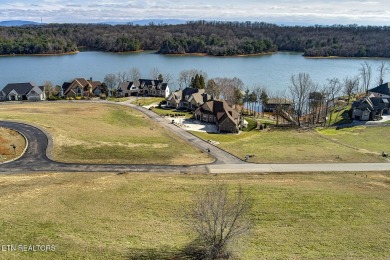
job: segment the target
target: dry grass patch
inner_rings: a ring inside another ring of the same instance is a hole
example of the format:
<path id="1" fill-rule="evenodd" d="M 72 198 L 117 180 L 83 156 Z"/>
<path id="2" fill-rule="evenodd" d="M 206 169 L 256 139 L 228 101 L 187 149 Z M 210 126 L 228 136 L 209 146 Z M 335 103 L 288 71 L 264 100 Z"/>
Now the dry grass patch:
<path id="1" fill-rule="evenodd" d="M 0 252 L 0 258 L 15 259 L 173 259 L 191 239 L 190 229 L 184 224 L 184 211 L 190 204 L 195 192 L 218 179 L 233 189 L 237 189 L 239 184 L 254 203 L 250 218 L 253 224 L 252 232 L 240 242 L 235 249 L 238 259 L 388 259 L 390 255 L 390 173 L 308 173 L 270 174 L 266 175 L 250 174 L 208 175 L 150 174 L 70 173 L 19 175 L 0 175 L 0 244 L 42 244 L 55 245 L 56 251 L 47 253 L 37 252 Z"/>
<path id="2" fill-rule="evenodd" d="M 243 132 L 238 135 L 228 134 L 212 134 L 206 133 L 194 132 L 192 133 L 205 140 L 213 140 L 220 143 L 220 147 L 232 153 L 240 158 L 244 159 L 246 154 L 250 154 L 255 155 L 250 160 L 257 163 L 282 163 L 337 162 L 384 162 L 379 153 L 375 154 L 361 150 L 357 150 L 331 141 L 321 137 L 316 131 L 300 131 L 293 129 L 282 130 L 276 129 L 272 129 L 271 131 L 259 132 L 260 131 Z"/>
<path id="3" fill-rule="evenodd" d="M 3 162 L 11 160 L 21 155 L 24 150 L 26 145 L 24 137 L 22 136 L 18 133 L 12 130 L 0 127 L 0 163 Z M 14 151 L 13 146 L 15 146 L 15 150 Z"/>
<path id="4" fill-rule="evenodd" d="M 39 103 L 28 103 L 0 105 L 0 118 L 4 119 L 25 121 L 33 123 L 44 128 L 52 135 L 54 147 L 52 156 L 56 160 L 65 162 L 98 163 L 112 163 L 141 164 L 145 163 L 160 164 L 194 164 L 207 163 L 211 161 L 207 154 L 203 153 L 177 137 L 161 126 L 151 120 L 143 114 L 130 108 L 117 105 L 98 103 L 76 102 L 41 102 Z"/>

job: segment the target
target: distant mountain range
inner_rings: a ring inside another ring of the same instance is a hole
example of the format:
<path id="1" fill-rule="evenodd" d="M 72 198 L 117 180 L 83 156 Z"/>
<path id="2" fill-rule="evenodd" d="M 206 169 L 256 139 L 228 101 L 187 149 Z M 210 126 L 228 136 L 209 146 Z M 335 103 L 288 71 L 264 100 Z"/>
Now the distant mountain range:
<path id="1" fill-rule="evenodd" d="M 144 20 L 138 20 L 122 22 L 113 21 L 97 22 L 97 24 L 101 24 L 118 25 L 124 24 L 143 25 L 148 25 L 152 24 L 152 23 L 156 25 L 163 24 L 173 25 L 186 23 L 188 21 L 176 19 L 146 19 Z M 0 26 L 15 26 L 34 25 L 38 25 L 42 23 L 30 21 L 16 20 L 10 20 L 8 21 L 2 21 L 0 22 Z"/>
<path id="2" fill-rule="evenodd" d="M 0 26 L 15 26 L 32 25 L 38 25 L 41 23 L 31 21 L 15 20 L 11 20 L 7 21 L 2 21 L 0 22 Z"/>

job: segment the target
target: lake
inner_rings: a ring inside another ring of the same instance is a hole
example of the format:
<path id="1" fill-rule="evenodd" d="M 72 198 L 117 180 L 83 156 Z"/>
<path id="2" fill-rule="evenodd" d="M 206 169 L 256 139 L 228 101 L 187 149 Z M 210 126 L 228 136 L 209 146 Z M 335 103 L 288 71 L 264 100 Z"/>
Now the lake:
<path id="1" fill-rule="evenodd" d="M 305 58 L 299 53 L 293 53 L 279 52 L 274 54 L 242 57 L 231 57 L 159 55 L 149 52 L 122 54 L 92 51 L 86 51 L 75 54 L 52 56 L 0 56 L 0 89 L 8 83 L 31 82 L 41 85 L 46 81 L 50 81 L 54 84 L 62 85 L 63 81 L 69 81 L 77 77 L 91 78 L 102 81 L 107 73 L 127 72 L 133 67 L 139 68 L 143 78 L 150 78 L 150 71 L 155 67 L 163 74 L 168 73 L 172 75 L 173 79 L 170 83 L 171 89 L 178 88 L 176 81 L 181 70 L 198 69 L 206 71 L 209 77 L 238 77 L 243 81 L 246 87 L 250 88 L 256 84 L 266 87 L 273 92 L 286 90 L 290 84 L 291 75 L 302 72 L 309 73 L 313 81 L 321 85 L 326 83 L 326 79 L 336 77 L 342 79 L 348 76 L 356 76 L 361 65 L 365 60 L 372 64 L 375 82 L 377 77 L 376 69 L 381 61 L 386 59 L 377 59 L 367 58 L 363 59 L 347 58 Z"/>

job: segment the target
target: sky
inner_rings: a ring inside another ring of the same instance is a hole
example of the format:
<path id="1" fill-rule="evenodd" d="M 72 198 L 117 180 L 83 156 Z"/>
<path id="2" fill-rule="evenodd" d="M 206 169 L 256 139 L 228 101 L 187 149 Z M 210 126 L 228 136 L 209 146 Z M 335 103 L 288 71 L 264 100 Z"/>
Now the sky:
<path id="1" fill-rule="evenodd" d="M 390 25 L 390 0 L 370 0 L 366 1 L 352 0 L 239 0 L 234 1 L 224 0 L 120 0 L 113 1 L 107 0 L 76 0 L 41 0 L 37 1 L 27 0 L 0 0 L 0 21 L 9 20 L 24 20 L 40 22 L 42 17 L 43 23 L 72 23 L 123 22 L 148 19 L 210 20 L 247 21 L 261 21 L 270 23 L 283 24 L 311 25 L 318 24 L 324 25 L 343 24 L 374 25 Z"/>

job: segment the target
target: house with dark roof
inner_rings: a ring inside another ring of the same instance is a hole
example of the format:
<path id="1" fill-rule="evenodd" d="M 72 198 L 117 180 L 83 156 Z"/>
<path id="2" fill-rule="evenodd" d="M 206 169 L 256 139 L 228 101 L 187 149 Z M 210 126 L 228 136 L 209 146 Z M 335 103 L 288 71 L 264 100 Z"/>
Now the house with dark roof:
<path id="1" fill-rule="evenodd" d="M 265 104 L 263 104 L 264 110 L 266 112 L 275 112 L 277 108 L 279 108 L 286 111 L 290 110 L 293 106 L 293 101 L 289 99 L 285 98 L 269 98 Z"/>
<path id="2" fill-rule="evenodd" d="M 167 98 L 170 94 L 170 92 L 168 84 L 160 80 L 140 79 L 139 80 L 139 95 L 145 96 L 149 96 L 162 97 Z"/>
<path id="3" fill-rule="evenodd" d="M 10 83 L 5 86 L 0 93 L 0 100 L 6 101 L 4 100 L 13 101 L 11 100 L 19 101 L 23 100 L 36 101 L 44 100 L 47 98 L 46 97 L 43 86 L 36 86 L 35 84 L 29 83 Z"/>
<path id="4" fill-rule="evenodd" d="M 368 91 L 369 95 L 374 95 L 378 97 L 390 98 L 390 82 L 388 82 L 373 88 Z"/>
<path id="5" fill-rule="evenodd" d="M 68 98 L 73 97 L 71 98 L 80 97 L 91 97 L 96 95 L 93 93 L 101 94 L 102 90 L 101 85 L 103 84 L 99 81 L 93 81 L 91 77 L 89 81 L 83 78 L 77 78 L 70 82 L 64 82 L 62 86 L 60 96 L 63 97 Z"/>
<path id="6" fill-rule="evenodd" d="M 117 96 L 120 97 L 127 97 L 135 95 L 137 95 L 139 91 L 138 85 L 133 82 L 127 81 L 120 83 L 117 89 Z"/>
<path id="7" fill-rule="evenodd" d="M 239 112 L 234 109 L 230 106 L 229 106 L 227 102 L 223 100 L 209 100 L 195 110 L 194 115 L 195 119 L 203 122 L 216 124 L 219 132 L 237 133 L 242 129 L 244 120 Z"/>
<path id="8" fill-rule="evenodd" d="M 390 98 L 376 97 L 364 97 L 352 103 L 352 119 L 364 121 L 373 120 L 377 120 L 381 118 L 383 114 L 388 113 L 389 113 L 390 109 L 389 103 L 390 99 Z"/>

